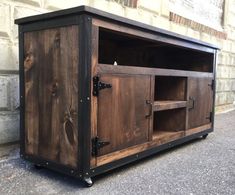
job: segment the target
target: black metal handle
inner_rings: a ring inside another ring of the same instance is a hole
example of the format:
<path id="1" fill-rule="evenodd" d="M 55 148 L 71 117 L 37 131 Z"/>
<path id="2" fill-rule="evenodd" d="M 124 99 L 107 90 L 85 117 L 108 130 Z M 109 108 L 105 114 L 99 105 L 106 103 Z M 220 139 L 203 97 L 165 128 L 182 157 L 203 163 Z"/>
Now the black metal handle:
<path id="1" fill-rule="evenodd" d="M 150 100 L 146 100 L 146 104 L 149 105 L 149 114 L 144 117 L 147 118 L 151 117 L 152 113 L 152 102 Z"/>
<path id="2" fill-rule="evenodd" d="M 194 109 L 195 105 L 195 99 L 193 97 L 189 97 L 189 102 L 190 100 L 189 105 L 191 107 L 188 108 L 189 110 Z"/>

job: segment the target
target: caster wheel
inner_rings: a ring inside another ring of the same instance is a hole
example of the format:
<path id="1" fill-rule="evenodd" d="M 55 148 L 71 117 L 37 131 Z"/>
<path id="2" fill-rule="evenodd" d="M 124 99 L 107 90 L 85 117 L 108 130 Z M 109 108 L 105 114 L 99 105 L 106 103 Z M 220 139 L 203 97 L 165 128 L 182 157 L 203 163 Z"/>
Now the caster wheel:
<path id="1" fill-rule="evenodd" d="M 43 167 L 38 164 L 34 164 L 34 168 L 38 170 L 42 169 Z"/>
<path id="2" fill-rule="evenodd" d="M 206 134 L 201 137 L 204 139 L 206 139 L 208 135 L 209 134 Z"/>
<path id="3" fill-rule="evenodd" d="M 91 187 L 93 184 L 92 180 L 90 179 L 92 178 L 86 178 L 85 177 L 84 182 L 86 186 L 87 187 Z"/>

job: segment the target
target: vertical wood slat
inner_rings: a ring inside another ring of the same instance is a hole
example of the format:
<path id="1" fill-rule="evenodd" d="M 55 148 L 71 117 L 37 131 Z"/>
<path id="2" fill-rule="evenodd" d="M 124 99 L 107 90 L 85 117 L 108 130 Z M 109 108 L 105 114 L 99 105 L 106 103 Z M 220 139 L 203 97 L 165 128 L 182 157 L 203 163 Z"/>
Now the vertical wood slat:
<path id="1" fill-rule="evenodd" d="M 78 135 L 77 113 L 78 109 L 77 105 L 78 82 L 77 84 L 78 68 L 78 26 L 70 26 L 39 31 L 27 32 L 24 36 L 24 46 L 25 87 L 25 130 L 26 136 L 25 141 L 26 149 L 26 153 L 35 155 L 67 165 L 74 167 L 77 165 Z"/>
<path id="2" fill-rule="evenodd" d="M 91 73 L 91 78 L 93 78 L 97 73 L 98 55 L 98 51 L 99 31 L 98 26 L 92 25 L 92 47 L 91 64 L 92 68 Z M 97 97 L 96 97 L 92 95 L 91 98 L 91 138 L 97 136 L 97 101 Z M 91 163 L 90 161 L 91 167 L 95 167 L 96 165 L 96 157 L 92 157 L 91 155 Z M 92 81 L 91 88 L 91 95 L 93 91 L 93 83 Z"/>

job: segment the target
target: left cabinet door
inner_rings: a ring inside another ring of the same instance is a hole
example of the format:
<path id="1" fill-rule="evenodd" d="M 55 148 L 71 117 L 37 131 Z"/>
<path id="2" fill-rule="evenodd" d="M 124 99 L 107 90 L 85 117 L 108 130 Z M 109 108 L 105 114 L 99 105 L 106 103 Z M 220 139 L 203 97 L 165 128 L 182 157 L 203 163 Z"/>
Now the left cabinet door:
<path id="1" fill-rule="evenodd" d="M 152 118 L 147 115 L 151 114 L 151 110 L 149 102 L 151 100 L 150 87 L 151 80 L 149 76 L 131 75 L 105 74 L 100 76 L 100 81 L 107 84 L 111 84 L 113 86 L 111 88 L 103 89 L 99 91 L 98 102 L 98 108 L 97 135 L 100 141 L 105 141 L 110 143 L 99 149 L 98 156 L 101 156 L 113 152 L 117 151 L 139 144 L 149 141 L 150 118 Z"/>
<path id="2" fill-rule="evenodd" d="M 78 141 L 78 126 L 77 122 L 78 104 L 77 100 L 78 88 L 78 38 L 79 28 L 76 24 L 71 26 L 28 32 L 24 32 L 24 64 L 25 106 L 24 118 L 25 130 L 25 153 L 29 155 L 33 155 L 62 164 L 74 167 L 77 167 Z"/>

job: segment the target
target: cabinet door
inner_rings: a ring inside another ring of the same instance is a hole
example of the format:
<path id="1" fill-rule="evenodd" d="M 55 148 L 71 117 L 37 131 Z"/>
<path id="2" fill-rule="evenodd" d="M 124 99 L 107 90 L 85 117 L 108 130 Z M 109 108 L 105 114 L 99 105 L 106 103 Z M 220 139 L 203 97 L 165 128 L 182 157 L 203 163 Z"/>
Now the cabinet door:
<path id="1" fill-rule="evenodd" d="M 128 147 L 142 143 L 148 141 L 150 120 L 149 117 L 145 117 L 151 112 L 150 105 L 146 101 L 150 100 L 150 76 L 145 76 L 111 75 L 100 75 L 100 81 L 107 84 L 111 84 L 112 88 L 103 89 L 99 91 L 98 102 L 98 124 L 97 135 L 100 141 L 107 141 L 110 143 L 101 148 L 98 152 L 98 156 L 124 149 Z"/>
<path id="2" fill-rule="evenodd" d="M 191 108 L 188 109 L 188 127 L 189 129 L 210 123 L 210 112 L 212 112 L 213 98 L 212 79 L 204 78 L 189 78 L 188 81 L 188 97 L 190 102 L 191 100 Z"/>

